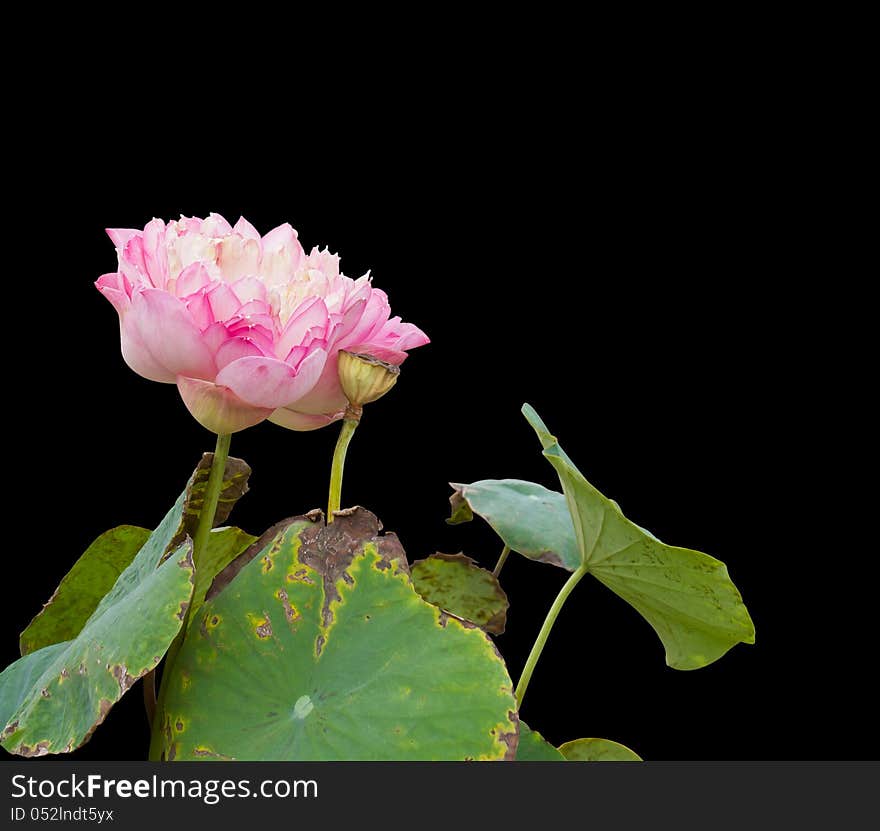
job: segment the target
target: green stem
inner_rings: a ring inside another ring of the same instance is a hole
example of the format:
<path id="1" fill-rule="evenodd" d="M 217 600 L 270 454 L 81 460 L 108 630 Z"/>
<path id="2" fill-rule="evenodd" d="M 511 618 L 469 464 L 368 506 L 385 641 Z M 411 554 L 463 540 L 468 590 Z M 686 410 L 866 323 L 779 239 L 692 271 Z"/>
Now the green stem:
<path id="1" fill-rule="evenodd" d="M 505 544 L 493 571 L 493 575 L 498 578 L 505 563 L 510 553 L 510 548 Z"/>
<path id="2" fill-rule="evenodd" d="M 231 434 L 219 434 L 217 438 L 214 454 L 197 526 L 193 540 L 193 561 L 197 571 L 215 520 L 216 511 L 222 487 L 231 441 Z M 149 757 L 150 761 L 159 761 L 162 743 L 161 734 L 163 712 L 168 680 L 172 676 L 171 669 L 186 635 L 190 606 L 183 620 L 181 628 L 165 655 L 163 672 L 158 697 L 153 714 L 150 714 L 149 690 L 144 686 L 145 704 L 151 724 L 151 743 Z"/>
<path id="3" fill-rule="evenodd" d="M 199 517 L 199 521 L 193 542 L 193 561 L 198 570 L 200 558 L 206 545 L 213 526 L 228 457 L 231 440 L 231 433 L 218 435 L 211 468 Z"/>
<path id="4" fill-rule="evenodd" d="M 341 505 L 341 491 L 345 460 L 349 443 L 359 422 L 359 414 L 356 418 L 348 417 L 354 414 L 349 407 L 346 413 L 335 449 L 332 462 L 328 506 L 326 522 L 329 523 L 333 522 L 335 512 L 339 510 Z"/>
<path id="5" fill-rule="evenodd" d="M 582 566 L 571 575 L 558 594 L 551 607 L 529 655 L 516 689 L 516 698 L 518 710 L 520 708 L 527 688 L 536 665 L 558 615 L 566 600 L 577 584 L 588 571 Z"/>

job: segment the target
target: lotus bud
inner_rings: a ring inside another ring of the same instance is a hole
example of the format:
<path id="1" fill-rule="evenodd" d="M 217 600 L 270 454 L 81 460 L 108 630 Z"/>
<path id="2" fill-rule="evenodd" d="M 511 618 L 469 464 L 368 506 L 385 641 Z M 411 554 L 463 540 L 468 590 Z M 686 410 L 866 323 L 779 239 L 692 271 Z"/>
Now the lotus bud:
<path id="1" fill-rule="evenodd" d="M 387 393 L 396 383 L 400 370 L 398 366 L 385 362 L 370 355 L 340 350 L 338 365 L 339 378 L 342 389 L 350 404 L 350 409 L 359 414 L 362 406 L 377 400 Z"/>

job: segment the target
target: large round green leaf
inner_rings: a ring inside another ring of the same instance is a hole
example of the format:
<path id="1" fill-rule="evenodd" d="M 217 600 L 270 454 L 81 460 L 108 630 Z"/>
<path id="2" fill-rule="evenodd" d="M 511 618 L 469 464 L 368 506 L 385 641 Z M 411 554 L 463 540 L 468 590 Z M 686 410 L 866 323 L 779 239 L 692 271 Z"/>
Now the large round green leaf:
<path id="1" fill-rule="evenodd" d="M 320 512 L 286 521 L 272 529 L 217 577 L 182 646 L 167 683 L 162 721 L 156 733 L 161 737 L 162 757 L 171 760 L 449 760 L 514 758 L 517 739 L 517 720 L 511 680 L 488 635 L 423 601 L 412 587 L 403 550 L 394 534 L 380 535 L 376 517 L 360 508 L 337 513 L 335 521 L 326 527 Z"/>
<path id="2" fill-rule="evenodd" d="M 193 595 L 194 575 L 191 538 L 196 525 L 213 456 L 205 454 L 174 506 L 112 583 L 112 571 L 130 556 L 130 547 L 138 532 L 104 535 L 84 554 L 65 579 L 34 629 L 28 627 L 25 644 L 42 643 L 52 636 L 65 635 L 69 639 L 33 650 L 0 673 L 0 742 L 9 752 L 30 756 L 71 751 L 86 741 L 117 700 L 140 678 L 156 666 L 179 631 Z M 224 521 L 237 498 L 247 490 L 248 466 L 240 459 L 228 459 L 217 521 Z M 209 536 L 207 564 L 225 563 L 248 539 L 238 529 L 220 529 Z M 100 550 L 115 539 L 120 545 L 119 551 Z M 111 587 L 101 598 L 99 587 L 109 583 Z"/>
<path id="3" fill-rule="evenodd" d="M 455 554 L 436 553 L 425 559 L 416 561 L 411 565 L 411 573 L 415 589 L 423 599 L 463 619 L 476 624 L 491 634 L 503 634 L 505 627 L 507 610 L 509 605 L 507 596 L 493 573 L 481 568 L 470 558 L 461 553 Z"/>
<path id="4" fill-rule="evenodd" d="M 718 659 L 737 643 L 754 643 L 755 631 L 751 618 L 723 562 L 697 551 L 666 545 L 624 516 L 616 502 L 605 497 L 584 478 L 532 408 L 525 404 L 522 410 L 541 440 L 545 455 L 558 472 L 570 513 L 566 533 L 573 534 L 585 569 L 636 609 L 656 631 L 665 647 L 667 664 L 677 669 L 692 669 L 702 667 Z"/>
<path id="5" fill-rule="evenodd" d="M 71 639 L 78 634 L 101 600 L 110 590 L 123 571 L 128 567 L 151 533 L 148 529 L 127 525 L 123 525 L 104 532 L 93 542 L 69 571 L 42 610 L 20 635 L 20 654 L 25 655 L 45 646 Z"/>
<path id="6" fill-rule="evenodd" d="M 552 564 L 573 571 L 581 564 L 581 555 L 571 529 L 571 521 L 565 497 L 538 484 L 514 479 L 483 480 L 469 484 L 450 483 L 454 491 L 450 499 L 452 514 L 447 523 L 454 524 L 470 521 L 475 513 L 484 518 L 509 548 L 533 560 Z"/>
<path id="7" fill-rule="evenodd" d="M 606 762 L 613 761 L 636 762 L 644 761 L 636 753 L 627 747 L 611 740 L 594 738 L 584 738 L 568 742 L 560 746 L 559 750 L 566 760 L 570 761 L 591 762 Z"/>
<path id="8" fill-rule="evenodd" d="M 516 761 L 541 761 L 562 762 L 566 761 L 565 756 L 539 733 L 530 729 L 524 722 L 520 721 L 520 734 L 517 750 Z"/>

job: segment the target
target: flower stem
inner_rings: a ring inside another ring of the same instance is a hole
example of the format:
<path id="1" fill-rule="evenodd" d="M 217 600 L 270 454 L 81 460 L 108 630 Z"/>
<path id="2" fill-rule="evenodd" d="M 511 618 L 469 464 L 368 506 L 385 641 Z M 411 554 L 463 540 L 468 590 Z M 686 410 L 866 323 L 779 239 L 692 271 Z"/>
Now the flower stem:
<path id="1" fill-rule="evenodd" d="M 520 708 L 527 688 L 536 665 L 558 615 L 569 595 L 588 570 L 582 566 L 571 575 L 560 591 L 549 610 L 541 629 L 529 655 L 516 689 L 516 698 L 518 710 Z"/>
<path id="2" fill-rule="evenodd" d="M 510 553 L 510 548 L 505 544 L 493 571 L 493 575 L 498 578 L 505 563 Z"/>
<path id="3" fill-rule="evenodd" d="M 343 474 L 346 455 L 349 443 L 359 422 L 360 414 L 348 407 L 346 413 L 334 452 L 332 463 L 327 515 L 326 524 L 333 523 L 335 512 L 339 510 L 341 505 L 341 493 Z"/>
<path id="4" fill-rule="evenodd" d="M 198 570 L 199 562 L 214 524 L 215 516 L 223 481 L 231 440 L 231 433 L 218 435 L 211 468 L 199 517 L 198 525 L 193 542 L 193 560 Z"/>
<path id="5" fill-rule="evenodd" d="M 215 519 L 216 511 L 223 482 L 231 441 L 231 434 L 218 434 L 212 463 L 193 541 L 193 561 L 197 571 Z M 151 723 L 151 742 L 149 756 L 150 761 L 158 761 L 161 754 L 162 739 L 160 731 L 168 680 L 172 675 L 171 670 L 187 631 L 190 606 L 185 614 L 180 631 L 170 645 L 164 659 L 164 667 L 157 701 L 156 702 L 153 672 L 145 679 L 144 697 L 148 718 Z M 152 690 L 152 714 L 151 709 L 149 686 Z"/>

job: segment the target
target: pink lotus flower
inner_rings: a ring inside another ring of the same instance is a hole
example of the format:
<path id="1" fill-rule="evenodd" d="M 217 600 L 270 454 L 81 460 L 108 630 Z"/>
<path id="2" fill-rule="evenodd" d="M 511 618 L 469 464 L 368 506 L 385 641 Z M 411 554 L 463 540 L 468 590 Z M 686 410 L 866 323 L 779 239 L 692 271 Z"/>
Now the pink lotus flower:
<path id="1" fill-rule="evenodd" d="M 201 424 L 218 434 L 238 431 L 266 419 L 295 430 L 315 429 L 340 418 L 347 403 L 338 379 L 337 364 L 339 349 L 369 354 L 397 366 L 405 359 L 407 350 L 430 342 L 421 329 L 391 317 L 386 293 L 372 287 L 369 275 L 353 280 L 339 272 L 339 256 L 314 248 L 306 255 L 289 223 L 281 225 L 262 237 L 243 217 L 232 227 L 223 217 L 212 213 L 207 219 L 185 218 L 167 224 L 155 218 L 143 230 L 107 229 L 118 251 L 119 271 L 102 275 L 95 285 L 119 313 L 123 359 L 135 372 L 151 380 L 176 384 L 188 409 Z"/>

